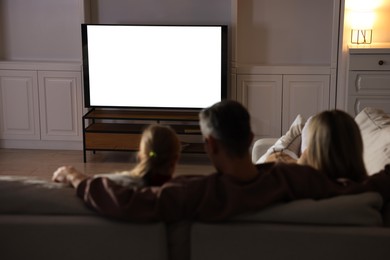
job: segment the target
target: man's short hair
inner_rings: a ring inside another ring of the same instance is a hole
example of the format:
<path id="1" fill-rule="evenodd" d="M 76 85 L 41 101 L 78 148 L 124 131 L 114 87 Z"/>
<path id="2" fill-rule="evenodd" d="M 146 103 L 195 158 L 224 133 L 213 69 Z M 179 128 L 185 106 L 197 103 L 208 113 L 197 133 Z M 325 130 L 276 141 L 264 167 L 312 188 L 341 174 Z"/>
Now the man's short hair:
<path id="1" fill-rule="evenodd" d="M 199 115 L 202 134 L 206 137 L 211 136 L 218 140 L 226 149 L 229 154 L 240 157 L 246 155 L 249 149 L 252 139 L 252 133 L 250 125 L 250 115 L 244 106 L 238 102 L 231 100 L 225 100 L 220 102 L 219 102 L 208 108 L 202 110 Z"/>

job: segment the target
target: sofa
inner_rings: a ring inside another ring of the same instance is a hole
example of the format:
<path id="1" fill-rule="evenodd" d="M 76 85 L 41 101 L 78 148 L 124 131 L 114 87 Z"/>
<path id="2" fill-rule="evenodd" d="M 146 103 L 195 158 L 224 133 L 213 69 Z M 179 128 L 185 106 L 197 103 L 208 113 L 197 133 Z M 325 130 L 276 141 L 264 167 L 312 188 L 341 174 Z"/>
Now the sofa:
<path id="1" fill-rule="evenodd" d="M 0 176 L 0 259 L 132 259 L 178 259 L 182 260 L 233 259 L 355 259 L 390 259 L 390 208 L 377 193 L 373 192 L 330 198 L 317 201 L 309 199 L 274 205 L 258 212 L 249 212 L 219 223 L 182 222 L 166 224 L 162 222 L 132 223 L 103 218 L 86 207 L 81 200 L 76 197 L 74 189 L 64 185 L 30 177 Z M 370 173 L 390 162 L 389 150 L 390 134 L 390 118 L 382 111 L 366 109 L 355 118 L 361 128 L 367 155 L 367 168 Z M 252 158 L 255 163 L 277 139 L 260 139 L 253 144 Z"/>

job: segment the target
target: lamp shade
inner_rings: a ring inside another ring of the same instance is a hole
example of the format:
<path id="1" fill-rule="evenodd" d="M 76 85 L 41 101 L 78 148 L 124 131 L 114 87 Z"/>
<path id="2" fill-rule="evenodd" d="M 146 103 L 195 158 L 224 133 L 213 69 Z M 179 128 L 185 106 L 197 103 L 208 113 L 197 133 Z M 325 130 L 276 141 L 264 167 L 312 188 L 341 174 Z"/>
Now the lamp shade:
<path id="1" fill-rule="evenodd" d="M 373 28 L 374 21 L 375 19 L 375 15 L 374 11 L 353 11 L 350 13 L 350 17 L 351 29 L 367 30 Z"/>

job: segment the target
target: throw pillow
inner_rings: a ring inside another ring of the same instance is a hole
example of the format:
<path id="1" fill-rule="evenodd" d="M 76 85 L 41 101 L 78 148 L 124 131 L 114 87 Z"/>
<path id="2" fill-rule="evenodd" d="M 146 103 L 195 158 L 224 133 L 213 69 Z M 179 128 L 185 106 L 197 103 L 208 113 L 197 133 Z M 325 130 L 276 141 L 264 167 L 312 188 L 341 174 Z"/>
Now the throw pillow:
<path id="1" fill-rule="evenodd" d="M 310 117 L 309 117 L 304 126 L 302 130 L 301 140 L 302 138 L 301 145 L 301 153 L 303 153 L 307 148 L 309 144 L 308 131 L 308 127 L 313 116 L 312 116 Z"/>
<path id="2" fill-rule="evenodd" d="M 364 159 L 367 171 L 369 175 L 376 173 L 383 169 L 385 165 L 390 163 L 390 116 L 386 114 L 383 110 L 374 108 L 367 107 L 360 112 L 355 118 L 355 120 L 359 126 L 361 130 L 364 147 Z"/>

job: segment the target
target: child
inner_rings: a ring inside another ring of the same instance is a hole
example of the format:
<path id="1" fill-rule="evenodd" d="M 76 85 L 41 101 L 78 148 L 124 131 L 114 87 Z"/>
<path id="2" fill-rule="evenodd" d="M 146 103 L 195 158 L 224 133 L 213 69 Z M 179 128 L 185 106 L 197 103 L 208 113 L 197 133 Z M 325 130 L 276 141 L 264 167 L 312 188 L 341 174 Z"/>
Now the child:
<path id="1" fill-rule="evenodd" d="M 150 125 L 143 131 L 140 142 L 138 157 L 139 161 L 135 167 L 131 171 L 127 171 L 105 174 L 94 175 L 99 177 L 103 176 L 108 178 L 123 186 L 135 187 L 150 186 L 160 186 L 171 178 L 174 172 L 179 156 L 181 148 L 179 140 L 176 134 L 169 126 L 159 125 Z M 71 166 L 64 166 L 57 169 L 53 174 L 52 180 L 56 182 L 68 183 L 75 187 L 78 185 L 79 181 L 74 182 L 76 176 L 79 177 L 84 175 Z"/>

